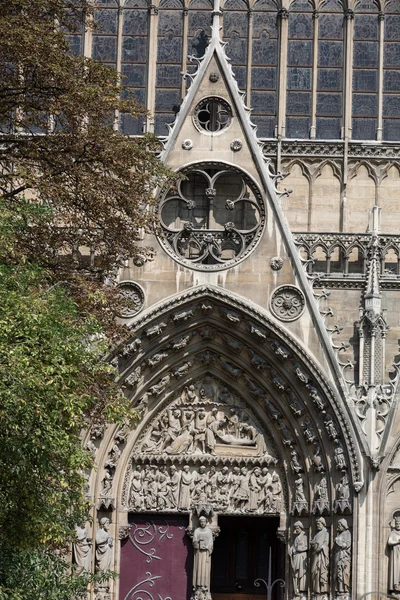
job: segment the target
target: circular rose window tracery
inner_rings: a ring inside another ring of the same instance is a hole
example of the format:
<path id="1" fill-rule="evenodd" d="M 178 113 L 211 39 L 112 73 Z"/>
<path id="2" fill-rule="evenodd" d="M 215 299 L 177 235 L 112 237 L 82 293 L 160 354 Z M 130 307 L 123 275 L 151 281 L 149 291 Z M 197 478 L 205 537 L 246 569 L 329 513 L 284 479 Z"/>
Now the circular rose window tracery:
<path id="1" fill-rule="evenodd" d="M 177 185 L 161 193 L 158 205 L 158 212 L 161 229 L 160 241 L 164 248 L 178 261 L 184 265 L 203 270 L 218 270 L 229 267 L 246 257 L 255 246 L 260 237 L 265 220 L 264 205 L 259 191 L 253 181 L 240 170 L 234 167 L 215 163 L 209 163 L 192 166 L 182 170 L 185 179 L 179 181 Z"/>
<path id="2" fill-rule="evenodd" d="M 195 108 L 193 118 L 195 126 L 202 132 L 215 133 L 222 131 L 229 126 L 232 120 L 232 111 L 230 105 L 223 98 L 215 97 L 209 97 L 200 101 Z"/>

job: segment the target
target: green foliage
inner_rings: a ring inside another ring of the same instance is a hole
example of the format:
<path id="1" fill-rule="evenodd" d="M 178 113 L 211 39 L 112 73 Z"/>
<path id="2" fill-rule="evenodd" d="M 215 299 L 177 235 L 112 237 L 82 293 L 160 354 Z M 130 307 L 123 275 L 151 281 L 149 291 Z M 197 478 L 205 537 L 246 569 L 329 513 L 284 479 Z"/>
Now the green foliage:
<path id="1" fill-rule="evenodd" d="M 96 322 L 82 319 L 75 305 L 61 285 L 48 289 L 46 273 L 28 263 L 17 270 L 2 263 L 0 267 L 0 469 L 3 475 L 0 480 L 1 580 L 0 591 L 9 598 L 58 598 L 73 598 L 64 590 L 82 587 L 82 577 L 68 575 L 65 560 L 53 552 L 65 552 L 73 536 L 73 526 L 84 518 L 88 508 L 83 494 L 84 472 L 91 464 L 91 459 L 80 444 L 80 431 L 94 415 L 123 419 L 130 416 L 129 408 L 113 383 L 113 369 L 101 360 L 101 344 L 83 344 L 83 340 L 102 332 Z"/>

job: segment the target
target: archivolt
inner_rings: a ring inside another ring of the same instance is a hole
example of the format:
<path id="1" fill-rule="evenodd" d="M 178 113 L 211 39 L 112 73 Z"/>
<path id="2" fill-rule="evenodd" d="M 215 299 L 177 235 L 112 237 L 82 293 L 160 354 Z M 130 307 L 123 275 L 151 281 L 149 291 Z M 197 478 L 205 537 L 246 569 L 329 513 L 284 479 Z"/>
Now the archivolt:
<path id="1" fill-rule="evenodd" d="M 340 398 L 334 393 L 323 374 L 301 344 L 279 324 L 239 297 L 211 286 L 200 286 L 182 294 L 174 296 L 150 309 L 131 323 L 132 339 L 114 354 L 112 361 L 118 367 L 120 374 L 119 383 L 142 413 L 142 419 L 137 428 L 119 443 L 117 427 L 109 427 L 98 451 L 98 478 L 93 490 L 96 499 L 101 496 L 101 482 L 104 477 L 103 466 L 109 462 L 117 441 L 119 451 L 113 474 L 113 495 L 117 501 L 121 498 L 124 476 L 138 440 L 144 431 L 162 410 L 175 399 L 178 391 L 195 380 L 208 374 L 225 383 L 238 395 L 246 400 L 263 424 L 264 429 L 273 438 L 286 470 L 288 489 L 294 489 L 295 472 L 289 468 L 292 452 L 296 450 L 308 480 L 310 501 L 318 470 L 316 462 L 322 460 L 332 492 L 344 473 L 334 462 L 334 449 L 342 447 L 346 458 L 347 472 L 357 492 L 362 486 L 361 456 L 355 442 L 356 436 Z"/>

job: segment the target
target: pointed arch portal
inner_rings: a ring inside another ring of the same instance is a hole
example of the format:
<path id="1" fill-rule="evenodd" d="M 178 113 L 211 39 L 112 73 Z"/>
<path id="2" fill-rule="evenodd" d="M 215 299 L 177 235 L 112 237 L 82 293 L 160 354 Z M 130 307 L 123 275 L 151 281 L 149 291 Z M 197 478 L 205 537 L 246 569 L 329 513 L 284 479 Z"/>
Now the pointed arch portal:
<path id="1" fill-rule="evenodd" d="M 100 516 L 114 511 L 121 539 L 119 599 L 137 600 L 135 585 L 148 578 L 147 585 L 154 584 L 162 600 L 174 587 L 166 574 L 172 570 L 180 574 L 181 587 L 171 599 L 189 597 L 192 565 L 192 544 L 184 530 L 196 526 L 196 515 L 205 510 L 214 528 L 221 527 L 220 542 L 216 539 L 212 581 L 216 600 L 236 600 L 245 589 L 237 576 L 247 568 L 221 552 L 221 544 L 240 549 L 240 556 L 251 561 L 260 560 L 264 569 L 267 546 L 273 548 L 272 573 L 284 579 L 288 590 L 293 585 L 285 545 L 289 531 L 299 521 L 307 531 L 318 515 L 323 517 L 333 540 L 338 520 L 345 515 L 348 525 L 352 522 L 353 502 L 350 491 L 362 487 L 360 457 L 354 442 L 356 438 L 345 408 L 305 349 L 285 328 L 241 298 L 208 285 L 195 288 L 153 307 L 132 324 L 132 337 L 111 359 L 120 372 L 119 383 L 142 416 L 135 430 L 109 428 L 100 447 L 102 455 L 93 487 Z M 247 587 L 253 575 L 266 576 L 261 568 L 244 577 Z"/>

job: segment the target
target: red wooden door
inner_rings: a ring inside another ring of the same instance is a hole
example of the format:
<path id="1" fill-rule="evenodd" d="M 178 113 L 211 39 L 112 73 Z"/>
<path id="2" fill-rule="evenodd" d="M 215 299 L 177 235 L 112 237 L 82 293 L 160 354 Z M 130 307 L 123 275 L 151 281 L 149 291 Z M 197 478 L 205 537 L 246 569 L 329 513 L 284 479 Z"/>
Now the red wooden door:
<path id="1" fill-rule="evenodd" d="M 121 550 L 120 577 L 120 600 L 137 600 L 145 598 L 147 600 L 189 600 L 191 593 L 191 583 L 193 556 L 191 540 L 186 533 L 188 522 L 188 516 L 132 515 L 129 520 L 132 525 L 129 537 L 122 541 Z"/>

